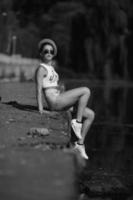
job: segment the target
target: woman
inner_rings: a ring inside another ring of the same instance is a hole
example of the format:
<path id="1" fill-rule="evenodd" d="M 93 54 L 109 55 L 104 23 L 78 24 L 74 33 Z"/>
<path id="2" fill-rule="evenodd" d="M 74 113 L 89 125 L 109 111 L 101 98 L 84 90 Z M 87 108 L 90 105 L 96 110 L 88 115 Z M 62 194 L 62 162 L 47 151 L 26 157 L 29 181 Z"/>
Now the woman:
<path id="1" fill-rule="evenodd" d="M 42 114 L 44 110 L 43 109 L 42 94 L 44 94 L 49 111 L 50 110 L 59 111 L 71 108 L 72 107 L 76 107 L 77 109 L 76 115 L 76 119 L 72 119 L 71 124 L 72 127 L 74 132 L 77 137 L 77 142 L 75 142 L 75 149 L 77 149 L 80 153 L 83 158 L 88 159 L 88 157 L 85 151 L 84 141 L 87 133 L 94 119 L 94 112 L 87 107 L 88 102 L 90 95 L 90 90 L 86 87 L 81 87 L 74 89 L 62 92 L 60 90 L 59 83 L 58 85 L 59 77 L 54 68 L 53 65 L 54 58 L 57 54 L 57 49 L 56 45 L 54 41 L 50 39 L 44 39 L 39 42 L 39 50 L 41 61 L 41 62 L 36 72 L 36 93 L 39 112 Z"/>

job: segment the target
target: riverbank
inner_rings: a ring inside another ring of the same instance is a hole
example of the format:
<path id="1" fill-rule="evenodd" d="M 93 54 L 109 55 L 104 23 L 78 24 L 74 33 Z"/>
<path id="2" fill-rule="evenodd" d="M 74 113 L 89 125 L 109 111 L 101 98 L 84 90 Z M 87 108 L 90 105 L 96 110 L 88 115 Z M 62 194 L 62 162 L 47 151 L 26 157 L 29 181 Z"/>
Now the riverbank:
<path id="1" fill-rule="evenodd" d="M 31 85 L 27 85 L 28 89 L 24 87 L 26 86 L 19 84 L 2 84 L 0 92 L 2 98 L 0 104 L 0 109 L 1 113 L 0 118 L 0 186 L 0 199 L 5 200 L 12 199 L 16 200 L 20 199 L 24 200 L 37 200 L 35 199 L 43 200 L 60 199 L 64 200 L 71 199 L 77 199 L 78 192 L 76 191 L 75 180 L 75 165 L 73 152 L 69 151 L 70 133 L 67 112 L 52 112 L 47 111 L 41 116 L 37 110 L 33 89 L 34 91 L 33 84 L 31 89 Z"/>

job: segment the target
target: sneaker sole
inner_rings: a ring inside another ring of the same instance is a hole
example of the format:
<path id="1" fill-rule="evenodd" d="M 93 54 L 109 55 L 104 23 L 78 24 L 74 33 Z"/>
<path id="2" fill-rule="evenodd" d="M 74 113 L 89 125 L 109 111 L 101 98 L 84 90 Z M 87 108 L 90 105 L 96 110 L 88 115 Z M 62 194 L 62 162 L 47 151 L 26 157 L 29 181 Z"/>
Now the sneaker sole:
<path id="1" fill-rule="evenodd" d="M 74 128 L 73 124 L 71 124 L 73 130 L 78 139 L 82 139 L 82 136 L 77 134 L 75 129 Z"/>

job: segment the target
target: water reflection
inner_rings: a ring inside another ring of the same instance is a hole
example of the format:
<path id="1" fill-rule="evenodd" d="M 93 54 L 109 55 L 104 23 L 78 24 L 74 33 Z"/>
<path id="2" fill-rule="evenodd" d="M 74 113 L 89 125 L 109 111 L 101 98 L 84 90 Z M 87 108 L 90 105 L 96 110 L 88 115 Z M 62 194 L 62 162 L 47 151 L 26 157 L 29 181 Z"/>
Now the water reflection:
<path id="1" fill-rule="evenodd" d="M 118 190 L 121 195 L 118 199 L 121 199 L 123 195 L 125 200 L 130 197 L 132 199 L 131 189 L 133 186 L 133 103 L 133 87 L 126 87 L 107 85 L 102 86 L 104 87 L 92 87 L 93 95 L 90 105 L 94 109 L 96 113 L 96 117 L 95 122 L 92 127 L 86 139 L 86 146 L 88 154 L 90 154 L 91 160 L 87 168 L 87 172 L 89 175 L 91 181 L 95 176 L 96 178 L 94 182 L 96 183 L 100 175 L 100 180 L 97 187 L 101 187 L 101 193 L 103 196 L 107 188 L 113 193 L 114 190 Z M 108 184 L 112 185 L 106 188 L 102 186 L 105 181 L 103 178 L 106 173 L 106 178 L 109 177 Z M 111 197 L 111 192 L 109 197 L 114 200 L 115 198 Z M 120 183 L 117 185 L 115 181 Z M 87 190 L 88 185 L 85 189 Z M 98 174 L 96 177 L 96 172 Z M 97 192 L 95 190 L 95 195 Z"/>
<path id="2" fill-rule="evenodd" d="M 86 194 L 88 199 L 121 200 L 128 200 L 133 199 L 132 189 L 133 187 L 133 103 L 133 88 L 132 84 L 110 83 L 90 85 L 92 84 L 85 81 L 79 82 L 72 81 L 69 85 L 68 89 L 86 85 L 90 88 L 92 94 L 88 106 L 94 110 L 96 114 L 95 120 L 86 138 L 85 144 L 87 152 L 90 157 L 90 161 L 87 162 L 87 166 L 80 178 L 80 192 Z"/>
<path id="3" fill-rule="evenodd" d="M 106 87 L 94 88 L 93 87 L 94 92 L 93 99 L 93 105 L 94 109 L 96 112 L 97 116 L 96 120 L 99 122 L 112 122 L 122 124 L 124 123 L 133 124 L 133 103 L 132 105 L 133 99 L 133 88 L 127 87 L 118 87 L 104 86 Z"/>
<path id="4" fill-rule="evenodd" d="M 86 81 L 77 82 L 75 80 L 69 83 L 68 89 L 86 85 L 90 88 L 92 94 L 88 106 L 94 110 L 96 114 L 95 120 L 86 138 L 85 143 L 87 152 L 90 157 L 90 161 L 87 162 L 86 168 L 80 178 L 80 192 L 87 194 L 87 199 L 122 200 L 129 200 L 133 199 L 132 189 L 133 187 L 133 102 L 133 87 L 132 83 L 125 83 L 115 82 L 98 83 L 94 84 Z"/>

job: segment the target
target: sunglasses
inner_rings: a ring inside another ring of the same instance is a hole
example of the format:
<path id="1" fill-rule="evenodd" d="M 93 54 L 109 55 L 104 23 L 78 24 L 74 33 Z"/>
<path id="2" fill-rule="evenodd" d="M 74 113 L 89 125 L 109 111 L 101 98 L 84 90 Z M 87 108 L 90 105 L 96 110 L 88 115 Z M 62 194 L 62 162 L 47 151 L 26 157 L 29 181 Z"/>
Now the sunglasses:
<path id="1" fill-rule="evenodd" d="M 49 54 L 54 55 L 54 50 L 45 49 L 43 52 L 43 54 Z"/>

